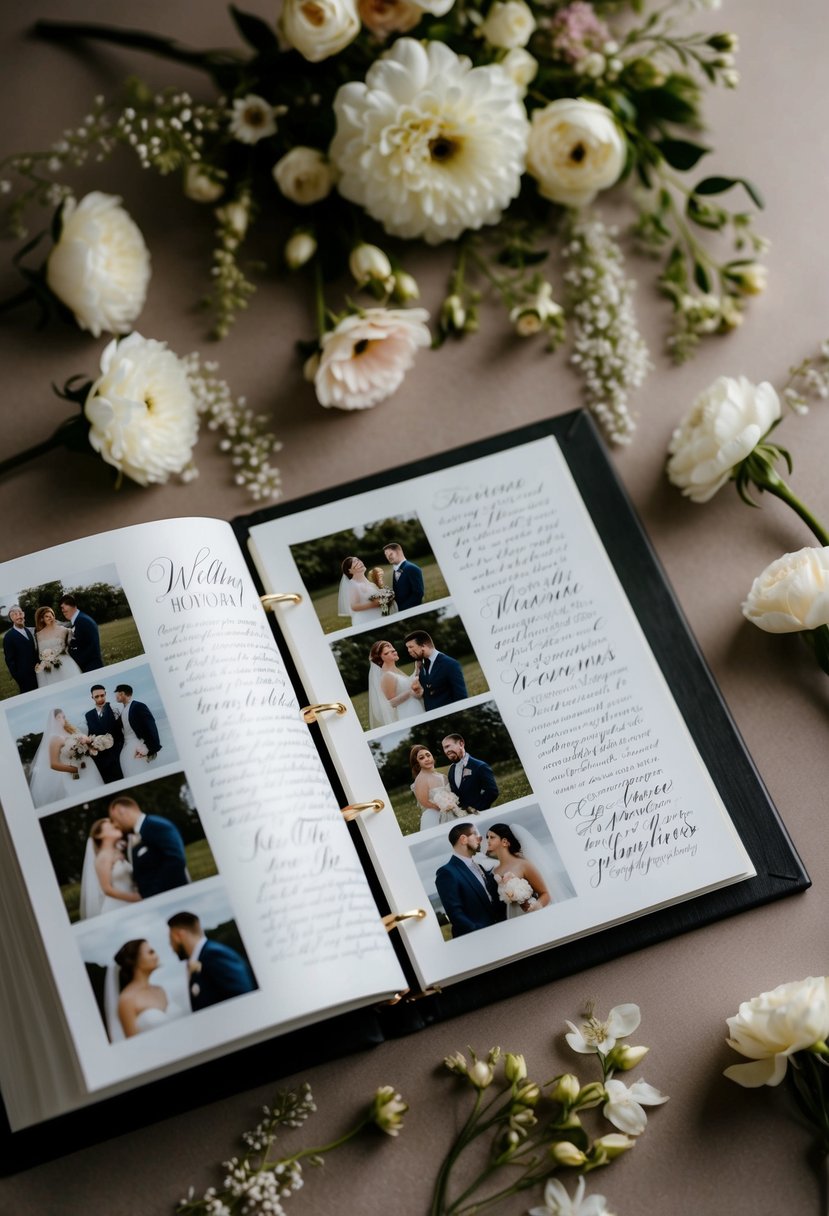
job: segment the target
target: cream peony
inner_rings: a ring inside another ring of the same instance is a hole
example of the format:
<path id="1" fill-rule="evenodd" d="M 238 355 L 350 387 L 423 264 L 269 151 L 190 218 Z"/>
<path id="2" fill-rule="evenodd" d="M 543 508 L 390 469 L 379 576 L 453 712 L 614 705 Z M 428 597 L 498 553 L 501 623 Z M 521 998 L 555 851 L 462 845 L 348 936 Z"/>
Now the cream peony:
<path id="1" fill-rule="evenodd" d="M 110 342 L 101 355 L 101 375 L 92 386 L 83 409 L 90 424 L 89 442 L 106 462 L 141 485 L 166 482 L 171 474 L 180 473 L 187 467 L 198 435 L 197 407 L 185 364 L 162 342 L 132 332 L 127 338 Z"/>
<path id="2" fill-rule="evenodd" d="M 589 204 L 598 192 L 611 186 L 617 181 L 625 166 L 626 144 L 622 133 L 610 111 L 595 101 L 565 98 L 552 102 L 542 109 L 533 112 L 527 155 L 527 170 L 536 180 L 541 194 L 552 201 L 570 207 L 579 207 Z"/>
<path id="3" fill-rule="evenodd" d="M 522 0 L 495 0 L 488 13 L 481 27 L 481 34 L 491 46 L 504 49 L 524 48 L 537 27 L 531 8 Z"/>
<path id="4" fill-rule="evenodd" d="M 517 86 L 497 64 L 478 68 L 438 41 L 425 45 L 404 37 L 368 69 L 365 83 L 351 82 L 339 88 L 334 104 L 337 127 L 330 154 L 340 172 L 339 191 L 344 197 L 361 206 L 391 234 L 407 238 L 423 237 L 430 244 L 457 237 L 465 230 L 495 222 L 519 191 L 529 125 Z"/>
<path id="5" fill-rule="evenodd" d="M 79 202 L 69 197 L 63 205 L 60 236 L 47 261 L 46 278 L 49 287 L 56 297 L 72 311 L 79 326 L 97 338 L 102 332 L 127 333 L 143 308 L 150 276 L 150 257 L 139 228 L 120 204 L 120 197 L 92 191 Z"/>
<path id="6" fill-rule="evenodd" d="M 280 22 L 282 32 L 287 42 L 310 62 L 316 63 L 338 53 L 354 40 L 361 28 L 355 0 L 284 0 Z"/>
<path id="7" fill-rule="evenodd" d="M 431 336 L 427 327 L 428 313 L 423 309 L 397 309 L 370 308 L 361 313 L 347 316 L 335 328 L 323 336 L 319 360 L 314 370 L 314 380 L 317 397 L 323 406 L 352 410 L 372 407 L 396 391 L 413 362 L 417 347 L 428 347 L 431 343 Z"/>
<path id="8" fill-rule="evenodd" d="M 667 472 L 670 481 L 695 502 L 706 502 L 729 480 L 735 467 L 749 455 L 781 415 L 779 397 L 767 381 L 755 386 L 743 376 L 738 379 L 720 377 L 697 398 L 691 410 L 674 432 L 669 445 Z"/>
<path id="9" fill-rule="evenodd" d="M 794 553 L 786 554 L 771 563 L 754 581 L 742 608 L 743 615 L 760 628 L 770 633 L 787 633 L 813 629 L 829 624 L 829 547 L 820 548 L 806 547 Z"/>
<path id="10" fill-rule="evenodd" d="M 802 981 L 787 983 L 740 1005 L 737 1015 L 727 1019 L 730 1035 L 727 1044 L 754 1062 L 730 1066 L 723 1074 L 728 1078 L 747 1088 L 779 1085 L 787 1072 L 789 1055 L 824 1042 L 829 1034 L 829 977 L 810 977 Z"/>
<path id="11" fill-rule="evenodd" d="M 310 205 L 320 201 L 327 197 L 333 186 L 333 177 L 331 165 L 324 153 L 317 149 L 305 146 L 296 146 L 273 166 L 273 177 L 281 193 L 292 202 L 301 205 Z"/>

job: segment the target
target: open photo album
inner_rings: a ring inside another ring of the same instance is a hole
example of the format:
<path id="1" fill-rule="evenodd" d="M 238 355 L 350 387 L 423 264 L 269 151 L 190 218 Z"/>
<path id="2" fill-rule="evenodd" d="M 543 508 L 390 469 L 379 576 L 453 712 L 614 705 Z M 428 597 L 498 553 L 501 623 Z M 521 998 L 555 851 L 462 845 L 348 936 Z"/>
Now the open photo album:
<path id="1" fill-rule="evenodd" d="M 0 1085 L 5 1116 L 3 1168 L 125 1129 L 141 1106 L 143 1122 L 200 1100 L 198 1077 L 209 1069 L 211 1094 L 250 1081 L 245 1060 L 274 1075 L 402 1033 L 807 886 L 809 880 L 737 733 L 586 413 L 578 412 L 235 521 L 167 519 L 87 538 L 0 564 L 3 658 L 0 668 L 0 967 L 13 981 L 0 987 Z M 44 1124 L 60 1130 L 59 1144 L 44 1148 Z M 141 1089 L 125 1121 L 114 1116 Z"/>

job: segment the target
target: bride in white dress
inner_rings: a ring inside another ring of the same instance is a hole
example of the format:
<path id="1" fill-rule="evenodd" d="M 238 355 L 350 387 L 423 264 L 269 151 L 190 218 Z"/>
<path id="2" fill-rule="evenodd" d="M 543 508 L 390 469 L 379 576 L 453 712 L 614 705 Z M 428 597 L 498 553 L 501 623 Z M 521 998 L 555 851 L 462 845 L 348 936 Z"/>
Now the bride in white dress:
<path id="1" fill-rule="evenodd" d="M 451 791 L 446 777 L 436 770 L 434 756 L 425 745 L 415 744 L 410 750 L 409 758 L 413 781 L 411 789 L 421 813 L 419 830 L 453 821 L 458 815 L 458 798 Z M 464 816 L 477 814 L 477 811 L 467 810 L 463 812 Z"/>
<path id="2" fill-rule="evenodd" d="M 381 640 L 374 643 L 369 652 L 370 665 L 368 686 L 369 696 L 369 725 L 370 729 L 421 715 L 425 712 L 422 690 L 415 674 L 407 675 L 396 667 L 400 655 L 389 641 Z"/>
<path id="3" fill-rule="evenodd" d="M 135 939 L 126 942 L 114 957 L 116 968 L 108 968 L 105 998 L 107 1029 L 112 1042 L 167 1025 L 188 1011 L 170 1000 L 164 987 L 150 983 L 150 977 L 160 964 L 158 953 L 146 939 Z M 120 995 L 115 995 L 120 985 Z"/>
<path id="4" fill-rule="evenodd" d="M 350 616 L 352 625 L 382 619 L 384 615 L 382 611 L 378 586 L 366 578 L 366 565 L 357 556 L 349 556 L 342 561 L 342 576 L 338 596 L 338 616 Z M 392 614 L 397 612 L 397 605 L 393 601 L 389 609 Z"/>
<path id="5" fill-rule="evenodd" d="M 43 736 L 34 757 L 30 772 L 30 791 L 35 807 L 41 807 L 71 795 L 77 796 L 80 801 L 103 784 L 103 780 L 91 756 L 78 760 L 70 761 L 61 757 L 62 749 L 74 739 L 83 741 L 89 738 L 68 722 L 63 709 L 55 708 L 49 711 Z"/>
<path id="6" fill-rule="evenodd" d="M 41 606 L 35 612 L 35 635 L 38 651 L 39 661 L 35 669 L 38 688 L 45 687 L 82 675 L 81 669 L 68 652 L 68 648 L 71 631 L 68 627 L 58 623 L 53 610 L 47 606 Z"/>
<path id="7" fill-rule="evenodd" d="M 498 862 L 492 873 L 499 886 L 499 895 L 507 905 L 507 919 L 537 911 L 551 903 L 551 896 L 537 863 L 531 857 L 538 857 L 541 851 L 538 843 L 528 830 L 519 824 L 516 831 L 504 823 L 491 824 L 486 834 L 486 855 Z"/>
<path id="8" fill-rule="evenodd" d="M 80 893 L 80 919 L 86 919 L 124 907 L 129 903 L 138 902 L 141 898 L 134 881 L 132 867 L 124 852 L 125 840 L 122 832 L 107 818 L 102 818 L 93 823 L 86 843 Z"/>

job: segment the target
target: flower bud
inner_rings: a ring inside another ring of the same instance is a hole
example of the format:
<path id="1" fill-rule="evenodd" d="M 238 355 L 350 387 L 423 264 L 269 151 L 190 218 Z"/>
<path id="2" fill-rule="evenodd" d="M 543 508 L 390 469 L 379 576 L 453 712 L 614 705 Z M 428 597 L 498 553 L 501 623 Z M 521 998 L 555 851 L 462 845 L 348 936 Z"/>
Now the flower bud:
<path id="1" fill-rule="evenodd" d="M 397 1137 L 402 1127 L 402 1117 L 410 1107 L 403 1101 L 400 1094 L 395 1092 L 394 1088 L 390 1086 L 383 1086 L 376 1091 L 370 1112 L 370 1117 L 379 1129 L 393 1137 Z"/>
<path id="2" fill-rule="evenodd" d="M 732 32 L 721 32 L 710 36 L 707 41 L 707 45 L 716 51 L 736 53 L 739 49 L 739 39 L 737 34 Z"/>
<path id="3" fill-rule="evenodd" d="M 641 91 L 661 87 L 667 79 L 666 74 L 656 63 L 646 58 L 639 58 L 628 64 L 625 73 L 625 78 L 634 89 Z"/>
<path id="4" fill-rule="evenodd" d="M 533 1111 L 526 1107 L 520 1107 L 513 1110 L 509 1119 L 510 1127 L 516 1130 L 533 1126 L 537 1121 Z"/>
<path id="5" fill-rule="evenodd" d="M 242 201 L 234 201 L 216 209 L 215 214 L 217 219 L 223 227 L 227 228 L 240 239 L 246 235 L 249 219 L 249 213 L 247 205 Z"/>
<path id="6" fill-rule="evenodd" d="M 527 1081 L 518 1088 L 514 1095 L 515 1101 L 527 1106 L 535 1106 L 541 1097 L 541 1091 L 539 1086 L 533 1082 Z"/>
<path id="7" fill-rule="evenodd" d="M 444 1065 L 449 1071 L 459 1075 L 466 1076 L 468 1067 L 466 1059 L 462 1053 L 456 1051 L 444 1059 Z"/>
<path id="8" fill-rule="evenodd" d="M 219 170 L 207 171 L 204 166 L 198 163 L 189 163 L 186 169 L 184 183 L 184 195 L 193 201 L 206 203 L 215 202 L 221 197 L 225 188 L 224 181 L 226 174 Z"/>
<path id="9" fill-rule="evenodd" d="M 472 1084 L 481 1091 L 486 1088 L 492 1083 L 494 1076 L 494 1069 L 489 1063 L 482 1061 L 477 1061 L 467 1070 L 467 1075 Z"/>
<path id="10" fill-rule="evenodd" d="M 461 297 L 455 293 L 445 298 L 441 309 L 440 322 L 442 327 L 449 333 L 459 333 L 463 332 L 467 316 Z"/>
<path id="11" fill-rule="evenodd" d="M 317 242 L 314 236 L 306 231 L 298 231 L 291 236 L 286 243 L 283 251 L 286 264 L 292 270 L 297 270 L 313 258 L 317 250 Z"/>
<path id="12" fill-rule="evenodd" d="M 524 1056 L 520 1054 L 515 1054 L 507 1052 L 505 1056 L 504 1065 L 504 1072 L 506 1080 L 511 1083 L 523 1081 L 527 1076 L 527 1070 Z"/>
<path id="13" fill-rule="evenodd" d="M 550 1153 L 558 1165 L 576 1168 L 588 1163 L 586 1155 L 574 1145 L 567 1141 L 561 1141 L 551 1145 Z"/>
<path id="14" fill-rule="evenodd" d="M 308 357 L 303 366 L 303 376 L 306 381 L 313 382 L 320 364 L 320 351 L 316 351 Z"/>
<path id="15" fill-rule="evenodd" d="M 743 295 L 755 295 L 760 294 L 766 289 L 768 274 L 767 268 L 763 265 L 758 263 L 752 263 L 738 267 L 726 268 L 726 273 L 730 282 L 734 284 Z"/>
<path id="16" fill-rule="evenodd" d="M 391 264 L 386 254 L 377 246 L 364 243 L 354 247 L 349 259 L 349 268 L 359 287 L 370 282 L 378 283 L 390 290 L 393 285 L 392 271 Z"/>
<path id="17" fill-rule="evenodd" d="M 606 1092 L 603 1084 L 599 1082 L 591 1082 L 580 1090 L 578 1095 L 573 1105 L 579 1109 L 588 1109 L 598 1105 L 607 1098 Z"/>
<path id="18" fill-rule="evenodd" d="M 572 1074 L 564 1074 L 557 1079 L 549 1097 L 565 1106 L 570 1106 L 577 1100 L 581 1088 L 578 1078 Z"/>
<path id="19" fill-rule="evenodd" d="M 597 1153 L 609 1162 L 635 1146 L 635 1139 L 620 1133 L 610 1133 L 594 1141 L 592 1153 Z"/>
<path id="20" fill-rule="evenodd" d="M 401 303 L 406 303 L 410 301 L 417 301 L 420 297 L 419 287 L 416 279 L 410 274 L 399 270 L 394 272 L 394 284 L 393 293 L 395 300 Z"/>
<path id="21" fill-rule="evenodd" d="M 607 1067 L 614 1070 L 627 1071 L 637 1066 L 650 1049 L 644 1046 L 631 1046 L 618 1043 L 608 1055 L 606 1063 Z"/>

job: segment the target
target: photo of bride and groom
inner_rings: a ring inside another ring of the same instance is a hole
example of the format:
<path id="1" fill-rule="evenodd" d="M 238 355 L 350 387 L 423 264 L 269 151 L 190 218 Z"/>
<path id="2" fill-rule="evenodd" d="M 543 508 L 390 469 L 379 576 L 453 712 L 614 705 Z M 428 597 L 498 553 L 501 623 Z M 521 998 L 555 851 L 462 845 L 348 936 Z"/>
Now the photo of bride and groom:
<path id="1" fill-rule="evenodd" d="M 390 620 L 385 627 L 331 643 L 331 650 L 360 724 L 365 731 L 419 718 L 432 710 L 445 708 L 488 691 L 488 685 L 462 621 L 453 604 L 417 615 L 403 621 Z"/>
<path id="2" fill-rule="evenodd" d="M 50 696 L 9 708 L 8 721 L 36 809 L 70 797 L 76 800 L 93 795 L 101 786 L 125 779 L 135 780 L 149 775 L 161 763 L 175 763 L 178 758 L 170 727 L 148 664 L 127 671 L 129 681 L 118 680 L 109 685 L 96 682 L 87 687 L 78 684 L 61 689 L 61 703 L 57 706 Z"/>
<path id="3" fill-rule="evenodd" d="M 115 568 L 109 565 L 85 573 L 68 583 L 56 580 L 0 597 L 0 617 L 9 624 L 3 635 L 3 663 L 0 667 L 0 700 L 57 685 L 143 653 L 143 647 Z"/>
<path id="4" fill-rule="evenodd" d="M 292 555 L 325 633 L 340 631 L 350 626 L 362 627 L 445 597 L 449 592 L 417 515 L 400 515 L 358 526 L 291 547 Z"/>
<path id="5" fill-rule="evenodd" d="M 531 786 L 494 701 L 485 701 L 480 704 L 423 722 L 370 741 L 369 747 L 401 831 L 408 835 L 476 816 L 496 805 L 501 807 L 532 794 Z"/>
<path id="6" fill-rule="evenodd" d="M 123 923 L 96 926 L 79 941 L 81 952 L 110 1044 L 115 1044 L 141 1034 L 174 1026 L 180 1019 L 257 990 L 258 986 L 222 886 L 189 892 L 185 901 L 169 902 L 161 909 L 138 916 L 130 925 L 131 937 L 125 937 Z"/>
<path id="7" fill-rule="evenodd" d="M 185 778 L 180 772 L 118 794 L 108 796 L 41 818 L 40 825 L 70 922 L 75 923 L 123 910 L 155 896 L 216 875 L 217 868 Z"/>
<path id="8" fill-rule="evenodd" d="M 532 804 L 502 813 L 490 813 L 477 819 L 456 820 L 447 832 L 411 846 L 411 853 L 445 941 L 482 929 L 535 914 L 574 896 L 575 892 L 539 806 Z"/>

